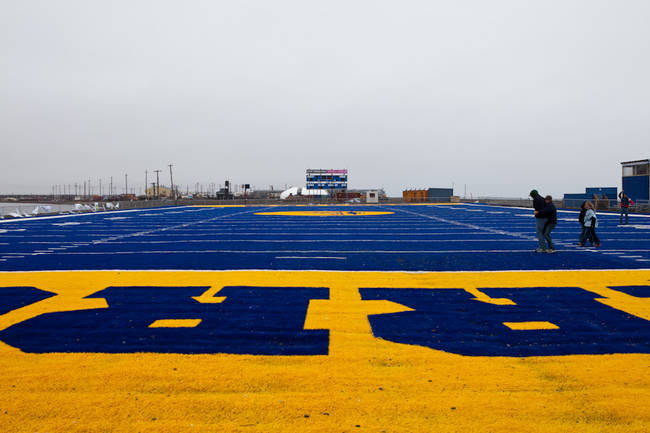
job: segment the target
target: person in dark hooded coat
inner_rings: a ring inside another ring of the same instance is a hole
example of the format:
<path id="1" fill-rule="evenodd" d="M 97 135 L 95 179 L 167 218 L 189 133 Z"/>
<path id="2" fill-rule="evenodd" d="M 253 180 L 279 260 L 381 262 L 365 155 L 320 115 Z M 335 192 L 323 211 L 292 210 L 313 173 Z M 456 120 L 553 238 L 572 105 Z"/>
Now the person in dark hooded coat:
<path id="1" fill-rule="evenodd" d="M 543 237 L 546 242 L 547 246 L 544 251 L 547 253 L 554 253 L 555 251 L 552 240 L 550 234 L 557 224 L 557 210 L 555 206 L 552 201 L 552 197 L 548 195 L 544 199 L 545 203 L 545 207 L 540 211 L 535 211 L 536 215 L 540 215 L 542 218 L 546 218 L 546 222 L 543 229 Z"/>
<path id="2" fill-rule="evenodd" d="M 533 205 L 536 221 L 536 234 L 538 241 L 538 247 L 535 252 L 546 252 L 546 240 L 544 237 L 544 229 L 546 225 L 547 218 L 539 214 L 542 210 L 543 211 L 546 205 L 544 198 L 540 195 L 536 189 L 534 189 L 530 192 L 530 196 L 533 200 Z"/>

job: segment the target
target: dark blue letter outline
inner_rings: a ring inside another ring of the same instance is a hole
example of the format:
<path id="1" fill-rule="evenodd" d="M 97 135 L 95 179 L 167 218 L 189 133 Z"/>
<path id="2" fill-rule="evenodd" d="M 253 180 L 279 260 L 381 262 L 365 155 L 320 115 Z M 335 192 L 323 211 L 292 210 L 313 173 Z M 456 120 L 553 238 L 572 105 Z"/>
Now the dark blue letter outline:
<path id="1" fill-rule="evenodd" d="M 585 354 L 632 353 L 650 353 L 650 322 L 598 302 L 599 295 L 575 287 L 491 288 L 479 289 L 490 297 L 511 299 L 517 305 L 495 305 L 478 301 L 469 293 L 461 289 L 404 289 L 360 288 L 363 300 L 387 300 L 408 306 L 416 311 L 368 316 L 374 336 L 395 342 L 422 346 L 457 354 L 475 356 L 539 356 Z M 518 330 L 510 329 L 504 322 L 550 322 L 560 329 Z"/>
<path id="2" fill-rule="evenodd" d="M 109 308 L 50 313 L 44 314 L 12 326 L 0 332 L 0 340 L 29 353 L 70 352 L 128 353 L 141 352 L 198 354 L 203 353 L 219 353 L 269 355 L 324 355 L 328 354 L 329 330 L 303 330 L 309 299 L 329 299 L 328 288 L 298 287 L 224 287 L 217 295 L 227 297 L 223 302 L 204 304 L 193 299 L 206 291 L 209 287 L 109 287 L 87 298 L 106 298 Z M 171 327 L 149 328 L 156 320 L 201 319 L 196 327 Z"/>

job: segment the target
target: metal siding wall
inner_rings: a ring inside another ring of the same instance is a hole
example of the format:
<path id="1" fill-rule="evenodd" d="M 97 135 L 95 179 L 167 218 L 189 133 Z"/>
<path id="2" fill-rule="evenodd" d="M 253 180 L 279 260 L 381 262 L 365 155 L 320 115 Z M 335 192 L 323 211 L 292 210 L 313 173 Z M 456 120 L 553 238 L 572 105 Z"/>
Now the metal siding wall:
<path id="1" fill-rule="evenodd" d="M 426 191 L 428 192 L 428 197 L 431 198 L 442 198 L 451 197 L 453 194 L 453 189 L 449 188 L 430 188 Z"/>
<path id="2" fill-rule="evenodd" d="M 564 199 L 567 200 L 590 200 L 592 199 L 592 195 L 580 193 L 567 193 L 569 194 L 564 194 Z"/>
<path id="3" fill-rule="evenodd" d="M 586 194 L 590 196 L 594 194 L 599 195 L 607 195 L 609 199 L 610 198 L 613 198 L 617 196 L 618 192 L 617 188 L 615 187 L 589 187 L 591 188 L 586 188 Z"/>
<path id="4" fill-rule="evenodd" d="M 623 191 L 630 197 L 634 200 L 650 200 L 650 176 L 631 176 L 629 177 L 623 177 L 622 180 Z"/>

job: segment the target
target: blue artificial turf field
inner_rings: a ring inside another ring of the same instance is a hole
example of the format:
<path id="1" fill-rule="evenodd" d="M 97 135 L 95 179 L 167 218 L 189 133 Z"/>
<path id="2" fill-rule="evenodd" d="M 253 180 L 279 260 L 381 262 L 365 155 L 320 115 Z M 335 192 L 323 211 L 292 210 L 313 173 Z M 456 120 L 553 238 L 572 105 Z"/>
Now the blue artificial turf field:
<path id="1" fill-rule="evenodd" d="M 320 432 L 324 431 L 465 432 L 541 431 L 556 432 L 648 432 L 650 423 L 646 402 L 650 387 L 650 216 L 633 215 L 628 226 L 618 226 L 618 215 L 599 213 L 602 248 L 578 248 L 577 211 L 560 211 L 555 254 L 535 253 L 533 210 L 472 204 L 436 205 L 220 207 L 170 207 L 0 221 L 0 396 L 0 431 L 181 431 Z"/>
<path id="2" fill-rule="evenodd" d="M 599 213 L 599 233 L 603 248 L 580 248 L 575 245 L 579 232 L 576 211 L 560 211 L 558 225 L 552 235 L 557 242 L 557 254 L 535 254 L 534 220 L 530 209 L 477 205 L 432 205 L 420 206 L 398 205 L 365 206 L 207 207 L 177 207 L 1 221 L 0 226 L 0 271 L 124 269 L 129 270 L 170 269 L 187 270 L 264 269 L 288 270 L 463 271 L 574 269 L 631 269 L 650 268 L 650 216 L 632 215 L 628 226 L 619 226 L 617 214 Z M 256 215 L 260 212 L 319 211 L 325 210 L 394 212 L 386 215 L 308 216 Z"/>

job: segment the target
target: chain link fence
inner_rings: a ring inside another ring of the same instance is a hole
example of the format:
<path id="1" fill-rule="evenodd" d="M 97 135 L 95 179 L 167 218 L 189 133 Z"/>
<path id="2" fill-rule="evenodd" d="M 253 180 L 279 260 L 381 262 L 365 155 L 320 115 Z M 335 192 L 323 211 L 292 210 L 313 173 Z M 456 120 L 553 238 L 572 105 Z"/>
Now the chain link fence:
<path id="1" fill-rule="evenodd" d="M 590 200 L 598 210 L 615 211 L 620 211 L 620 202 L 617 200 L 607 200 L 609 199 L 595 200 Z M 647 200 L 635 200 L 633 205 L 629 207 L 629 212 L 646 213 L 650 212 L 650 202 Z M 579 209 L 585 200 L 583 199 L 565 199 L 563 207 L 569 209 Z"/>

